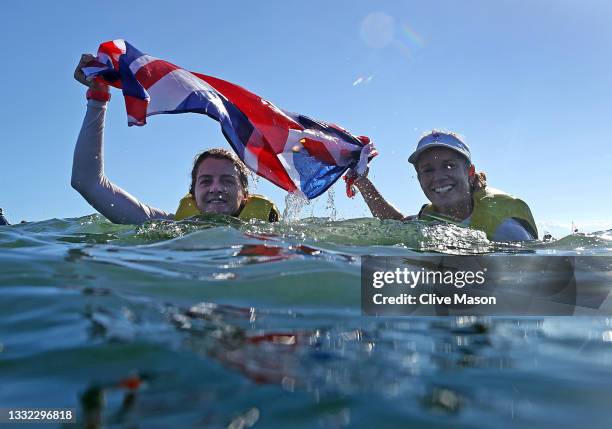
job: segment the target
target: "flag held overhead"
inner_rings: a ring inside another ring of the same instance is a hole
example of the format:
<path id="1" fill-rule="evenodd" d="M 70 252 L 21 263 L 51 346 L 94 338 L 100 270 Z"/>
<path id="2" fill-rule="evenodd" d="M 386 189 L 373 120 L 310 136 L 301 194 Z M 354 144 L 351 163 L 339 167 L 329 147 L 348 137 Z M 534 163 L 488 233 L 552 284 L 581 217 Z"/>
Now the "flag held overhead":
<path id="1" fill-rule="evenodd" d="M 145 126 L 147 117 L 156 114 L 199 113 L 209 116 L 220 123 L 223 134 L 236 153 L 251 170 L 289 192 L 301 191 L 310 199 L 322 195 L 349 167 L 358 171 L 365 171 L 367 164 L 376 154 L 367 138 L 354 136 L 339 126 L 314 120 L 305 116 L 284 111 L 258 96 L 237 85 L 209 76 L 185 70 L 171 63 L 145 54 L 122 39 L 101 43 L 96 59 L 81 69 L 89 80 L 96 77 L 115 87 L 123 89 L 129 125 Z"/>

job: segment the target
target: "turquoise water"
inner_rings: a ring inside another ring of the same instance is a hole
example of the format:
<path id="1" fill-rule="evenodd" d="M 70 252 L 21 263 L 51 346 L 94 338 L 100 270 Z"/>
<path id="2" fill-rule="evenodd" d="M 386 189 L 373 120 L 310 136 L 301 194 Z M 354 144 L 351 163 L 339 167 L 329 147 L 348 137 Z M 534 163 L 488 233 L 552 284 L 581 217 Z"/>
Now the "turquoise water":
<path id="1" fill-rule="evenodd" d="M 177 222 L 153 222 L 139 227 L 113 225 L 97 215 L 0 227 L 0 407 L 65 407 L 77 409 L 78 424 L 64 427 L 147 428 L 284 428 L 405 428 L 571 428 L 588 422 L 589 428 L 608 428 L 612 419 L 612 317 L 488 318 L 377 318 L 360 316 L 360 255 L 409 255 L 433 253 L 472 254 L 492 253 L 612 255 L 612 231 L 520 245 L 488 242 L 481 233 L 453 227 L 361 219 L 338 221 L 311 218 L 287 224 L 245 224 L 222 218 Z"/>

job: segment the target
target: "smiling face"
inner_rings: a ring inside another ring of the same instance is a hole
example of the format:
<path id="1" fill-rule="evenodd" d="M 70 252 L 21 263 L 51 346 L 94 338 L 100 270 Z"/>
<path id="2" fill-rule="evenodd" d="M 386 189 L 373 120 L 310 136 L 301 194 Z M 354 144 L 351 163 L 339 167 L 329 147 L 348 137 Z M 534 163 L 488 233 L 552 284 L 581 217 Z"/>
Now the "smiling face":
<path id="1" fill-rule="evenodd" d="M 233 216 L 237 215 L 241 206 L 247 197 L 247 193 L 243 186 L 237 169 L 233 162 L 228 159 L 222 159 L 209 157 L 200 162 L 195 177 L 194 190 L 194 196 L 197 206 L 202 213 L 210 213 L 223 214 Z"/>
<path id="2" fill-rule="evenodd" d="M 469 168 L 466 158 L 456 151 L 440 147 L 435 147 L 422 153 L 416 163 L 416 168 L 420 185 L 426 196 L 440 212 L 461 219 L 466 219 L 471 213 L 471 193 L 469 179 Z"/>

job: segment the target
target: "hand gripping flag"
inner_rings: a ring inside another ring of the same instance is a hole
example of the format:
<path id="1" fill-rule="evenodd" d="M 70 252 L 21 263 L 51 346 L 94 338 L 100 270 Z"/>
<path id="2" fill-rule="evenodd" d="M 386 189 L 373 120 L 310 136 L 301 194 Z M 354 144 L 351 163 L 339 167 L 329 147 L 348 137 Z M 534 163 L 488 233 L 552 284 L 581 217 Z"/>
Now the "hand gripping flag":
<path id="1" fill-rule="evenodd" d="M 122 39 L 101 43 L 96 59 L 81 69 L 88 79 L 96 78 L 123 91 L 128 118 L 128 125 L 145 125 L 147 116 L 158 114 L 170 114 L 191 112 L 204 114 L 218 121 L 225 137 L 241 160 L 254 172 L 289 192 L 301 191 L 310 199 L 317 197 L 327 190 L 347 169 L 352 168 L 360 174 L 366 170 L 367 164 L 377 153 L 367 137 L 356 137 L 339 126 L 311 119 L 305 116 L 284 111 L 258 96 L 237 85 L 210 76 L 188 71 L 166 61 L 144 54 Z"/>

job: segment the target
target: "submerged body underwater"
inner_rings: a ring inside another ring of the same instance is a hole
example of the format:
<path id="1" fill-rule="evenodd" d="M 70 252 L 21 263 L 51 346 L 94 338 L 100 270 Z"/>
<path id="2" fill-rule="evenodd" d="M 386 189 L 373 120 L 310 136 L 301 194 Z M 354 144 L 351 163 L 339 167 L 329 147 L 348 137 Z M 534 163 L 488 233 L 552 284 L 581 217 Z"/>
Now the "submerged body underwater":
<path id="1" fill-rule="evenodd" d="M 138 226 L 114 225 L 97 214 L 73 219 L 59 219 L 0 227 L 0 403 L 1 407 L 76 408 L 78 427 L 132 427 L 151 428 L 231 427 L 309 428 L 486 427 L 571 428 L 588 421 L 591 428 L 609 427 L 612 411 L 609 381 L 612 377 L 612 317 L 362 317 L 360 305 L 360 258 L 364 255 L 397 256 L 447 253 L 460 255 L 491 254 L 612 256 L 612 231 L 566 237 L 559 240 L 516 243 L 490 243 L 482 233 L 449 225 L 358 219 L 338 221 L 315 217 L 287 223 L 242 222 L 220 217 L 181 221 L 154 221 Z"/>

